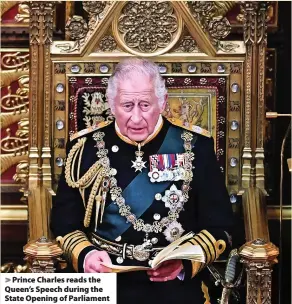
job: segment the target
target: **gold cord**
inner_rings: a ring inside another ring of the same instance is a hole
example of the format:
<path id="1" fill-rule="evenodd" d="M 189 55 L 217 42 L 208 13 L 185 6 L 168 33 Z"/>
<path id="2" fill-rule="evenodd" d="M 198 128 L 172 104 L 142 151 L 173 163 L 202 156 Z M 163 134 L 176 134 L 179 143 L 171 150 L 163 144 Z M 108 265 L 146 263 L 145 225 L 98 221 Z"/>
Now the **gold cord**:
<path id="1" fill-rule="evenodd" d="M 91 191 L 89 197 L 85 214 L 84 221 L 84 225 L 85 227 L 89 227 L 91 217 L 92 213 L 93 205 L 95 197 L 96 194 L 100 186 L 102 180 L 102 176 L 98 176 L 95 181 L 94 183 Z"/>
<path id="2" fill-rule="evenodd" d="M 73 188 L 78 188 L 80 192 L 86 210 L 84 218 L 84 226 L 89 228 L 92 212 L 93 206 L 96 194 L 100 189 L 101 192 L 101 183 L 103 179 L 104 175 L 104 170 L 102 170 L 102 165 L 97 161 L 93 164 L 85 174 L 80 178 L 80 169 L 83 151 L 84 151 L 84 146 L 87 138 L 82 138 L 77 140 L 79 141 L 71 148 L 66 161 L 65 170 L 65 178 L 68 185 Z M 85 189 L 93 184 L 89 197 L 86 207 L 85 200 Z M 79 153 L 77 168 L 77 181 L 75 181 L 74 175 L 74 171 L 76 160 Z"/>

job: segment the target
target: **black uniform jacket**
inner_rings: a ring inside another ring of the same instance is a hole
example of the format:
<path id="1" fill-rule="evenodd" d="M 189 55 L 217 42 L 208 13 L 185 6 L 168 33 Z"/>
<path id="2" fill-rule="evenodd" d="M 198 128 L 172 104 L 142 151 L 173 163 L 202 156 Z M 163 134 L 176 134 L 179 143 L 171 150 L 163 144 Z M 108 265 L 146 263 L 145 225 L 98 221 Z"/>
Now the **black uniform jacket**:
<path id="1" fill-rule="evenodd" d="M 227 246 L 226 253 L 230 250 L 227 234 L 231 234 L 233 222 L 233 216 L 228 194 L 225 185 L 223 176 L 218 165 L 214 151 L 214 143 L 213 139 L 199 134 L 193 133 L 196 139 L 193 149 L 195 156 L 193 163 L 193 179 L 190 185 L 189 200 L 184 206 L 184 210 L 180 214 L 178 221 L 186 232 L 192 231 L 198 234 L 203 228 L 213 235 L 216 240 L 221 239 L 226 241 Z M 185 274 L 184 280 L 176 280 L 160 283 L 151 282 L 146 272 L 137 272 L 118 274 L 118 303 L 206 303 L 201 288 L 201 272 L 191 279 L 191 262 L 184 262 Z M 78 189 L 70 188 L 67 184 L 63 173 L 60 179 L 56 197 L 53 204 L 51 220 L 51 228 L 55 236 L 63 236 L 75 230 L 81 230 L 87 232 L 92 231 L 93 223 L 88 229 L 84 228 L 83 222 L 85 211 L 84 205 Z M 124 142 L 116 133 L 113 123 L 98 130 L 105 133 L 104 140 L 111 166 L 117 170 L 116 178 L 119 187 L 123 189 L 131 182 L 139 172 L 135 172 L 131 161 L 135 159 L 136 146 Z M 87 137 L 81 162 L 81 177 L 96 162 L 97 158 L 96 142 L 93 138 L 93 132 L 83 135 Z M 142 149 L 144 153 L 143 160 L 147 162 L 145 166 L 149 166 L 149 156 L 156 154 L 164 139 L 171 124 L 164 118 L 164 123 L 162 128 L 155 138 L 145 145 Z M 167 215 L 168 210 L 161 200 L 157 201 L 153 197 L 153 203 L 140 217 L 147 223 L 153 223 L 153 216 L 158 213 L 162 217 Z M 136 231 L 131 225 L 121 236 L 119 243 L 136 244 L 142 244 L 145 233 Z M 78 271 L 83 272 L 83 261 L 86 254 L 95 247 L 89 246 L 83 249 L 78 258 Z M 149 236 L 158 238 L 158 246 L 165 246 L 169 243 L 161 232 Z M 77 141 L 76 139 L 67 144 L 67 154 Z M 105 229 L 112 229 L 116 223 L 103 223 Z M 132 264 L 138 261 L 125 260 L 123 264 Z M 113 146 L 119 147 L 117 152 L 112 151 Z M 85 197 L 87 202 L 89 192 L 87 190 Z M 115 257 L 111 256 L 113 263 L 116 263 Z M 93 217 L 90 222 L 94 223 Z"/>

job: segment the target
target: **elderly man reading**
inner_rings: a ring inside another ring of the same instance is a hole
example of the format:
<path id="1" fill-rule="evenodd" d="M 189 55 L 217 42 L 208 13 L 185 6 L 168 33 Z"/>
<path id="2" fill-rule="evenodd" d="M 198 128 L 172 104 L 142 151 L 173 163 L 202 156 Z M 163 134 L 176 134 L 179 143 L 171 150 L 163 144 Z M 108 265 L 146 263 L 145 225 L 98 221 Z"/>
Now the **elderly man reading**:
<path id="1" fill-rule="evenodd" d="M 192 126 L 185 127 L 178 120 L 170 121 L 161 116 L 167 101 L 167 91 L 156 64 L 144 59 L 128 59 L 118 64 L 108 83 L 107 98 L 115 118 L 115 122 L 104 122 L 75 134 L 68 145 L 66 165 L 59 183 L 56 199 L 53 205 L 51 227 L 54 235 L 63 237 L 61 243 L 68 261 L 77 272 L 108 272 L 112 270 L 104 265 L 139 265 L 148 266 L 155 255 L 163 248 L 192 230 L 195 234 L 190 242 L 199 246 L 205 257 L 205 263 L 193 262 L 186 260 L 173 260 L 164 262 L 154 270 L 118 273 L 118 303 L 204 303 L 207 295 L 202 292 L 202 275 L 207 265 L 219 257 L 216 240 L 227 240 L 232 226 L 232 211 L 222 175 L 216 161 L 213 141 L 208 131 Z"/>

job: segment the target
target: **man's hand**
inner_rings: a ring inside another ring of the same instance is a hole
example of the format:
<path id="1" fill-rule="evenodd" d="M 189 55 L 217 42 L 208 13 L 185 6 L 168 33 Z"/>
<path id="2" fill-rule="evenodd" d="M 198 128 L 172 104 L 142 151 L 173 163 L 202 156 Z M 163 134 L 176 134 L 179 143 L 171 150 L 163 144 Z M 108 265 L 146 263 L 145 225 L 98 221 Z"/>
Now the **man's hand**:
<path id="1" fill-rule="evenodd" d="M 170 260 L 172 261 L 167 261 L 162 263 L 157 269 L 146 271 L 149 276 L 151 281 L 158 282 L 163 282 L 176 279 L 179 274 L 183 268 L 182 261 L 180 260 Z"/>
<path id="2" fill-rule="evenodd" d="M 84 264 L 84 272 L 87 273 L 104 273 L 111 272 L 110 268 L 108 268 L 102 265 L 102 263 L 108 264 L 112 264 L 111 260 L 107 252 L 105 251 L 101 251 L 93 250 L 92 252 L 88 253 L 88 254 L 85 259 Z"/>

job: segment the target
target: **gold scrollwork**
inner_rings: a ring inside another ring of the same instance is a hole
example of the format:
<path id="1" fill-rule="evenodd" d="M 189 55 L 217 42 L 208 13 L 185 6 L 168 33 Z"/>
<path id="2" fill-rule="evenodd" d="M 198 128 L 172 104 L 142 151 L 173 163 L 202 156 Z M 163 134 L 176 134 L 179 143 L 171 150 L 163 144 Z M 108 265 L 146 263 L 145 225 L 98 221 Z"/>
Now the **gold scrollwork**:
<path id="1" fill-rule="evenodd" d="M 2 151 L 8 153 L 14 153 L 14 155 L 20 155 L 27 154 L 28 152 L 28 139 L 29 127 L 29 123 L 28 119 L 24 119 L 18 123 L 19 127 L 20 128 L 16 131 L 15 136 L 11 136 L 11 132 L 10 128 L 6 128 L 6 136 L 2 138 L 0 142 Z"/>
<path id="2" fill-rule="evenodd" d="M 1 150 L 2 153 L 1 158 L 1 173 L 5 172 L 9 168 L 14 165 L 22 162 L 23 161 L 27 162 L 28 146 L 29 124 L 29 118 L 24 118 L 18 122 L 18 129 L 15 133 L 15 136 L 11 136 L 11 131 L 8 127 L 6 130 L 7 136 L 3 137 L 0 142 Z"/>
<path id="3" fill-rule="evenodd" d="M 1 88 L 7 86 L 9 86 L 12 82 L 17 81 L 20 77 L 24 75 L 28 76 L 28 71 L 25 70 L 21 71 L 23 70 L 18 71 L 14 70 L 3 70 L 5 71 L 1 71 Z"/>
<path id="4" fill-rule="evenodd" d="M 1 97 L 1 108 L 14 114 L 18 114 L 27 112 L 28 110 L 29 98 L 28 93 L 29 95 L 29 78 L 27 75 L 23 75 L 18 79 L 19 87 L 16 92 L 16 94 L 12 93 L 11 86 L 7 86 L 8 93 L 5 95 Z"/>
<path id="5" fill-rule="evenodd" d="M 161 54 L 167 51 L 175 45 L 179 38 L 182 30 L 182 18 L 175 10 L 170 2 L 164 1 L 161 2 L 155 1 L 147 2 L 127 2 L 122 9 L 121 14 L 117 14 L 113 23 L 113 30 L 116 40 L 128 51 L 136 55 L 144 55 L 152 56 Z"/>
<path id="6" fill-rule="evenodd" d="M 27 200 L 28 192 L 28 187 L 27 189 L 28 182 L 29 168 L 28 159 L 24 160 L 22 160 L 17 164 L 16 168 L 16 172 L 13 177 L 13 179 L 14 181 L 23 185 L 24 186 L 20 188 L 19 191 L 23 193 L 23 197 L 21 199 L 23 202 Z"/>
<path id="7" fill-rule="evenodd" d="M 12 153 L 8 154 L 1 154 L 1 174 L 8 170 L 11 167 L 15 165 L 24 160 L 27 160 L 28 158 L 28 156 L 26 155 L 15 155 Z"/>
<path id="8" fill-rule="evenodd" d="M 10 70 L 12 69 L 17 71 L 20 70 L 28 70 L 29 68 L 29 54 L 21 54 L 21 52 L 17 52 L 13 53 L 9 53 L 4 55 L 3 56 L 1 59 L 1 66 L 5 68 Z"/>
<path id="9" fill-rule="evenodd" d="M 15 19 L 17 22 L 21 22 L 28 23 L 29 21 L 29 6 L 26 4 L 19 4 L 18 7 L 18 13 L 15 17 Z"/>

